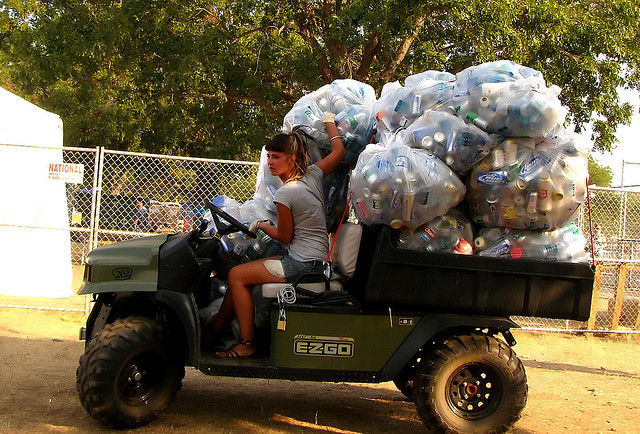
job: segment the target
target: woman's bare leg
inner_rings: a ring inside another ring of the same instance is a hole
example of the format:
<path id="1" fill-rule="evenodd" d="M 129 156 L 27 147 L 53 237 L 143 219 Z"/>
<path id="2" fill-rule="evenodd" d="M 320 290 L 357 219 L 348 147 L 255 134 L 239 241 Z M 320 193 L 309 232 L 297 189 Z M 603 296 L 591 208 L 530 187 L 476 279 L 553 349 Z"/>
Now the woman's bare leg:
<path id="1" fill-rule="evenodd" d="M 250 287 L 267 282 L 285 282 L 285 279 L 276 277 L 269 273 L 260 260 L 239 265 L 231 269 L 228 278 L 228 283 L 229 287 L 219 314 L 214 320 L 214 330 L 229 318 L 229 313 L 232 309 L 238 318 L 240 329 L 240 336 L 241 340 L 252 341 L 254 336 L 254 305 Z M 255 348 L 243 344 L 239 344 L 232 348 L 239 356 L 247 356 L 253 354 Z"/>

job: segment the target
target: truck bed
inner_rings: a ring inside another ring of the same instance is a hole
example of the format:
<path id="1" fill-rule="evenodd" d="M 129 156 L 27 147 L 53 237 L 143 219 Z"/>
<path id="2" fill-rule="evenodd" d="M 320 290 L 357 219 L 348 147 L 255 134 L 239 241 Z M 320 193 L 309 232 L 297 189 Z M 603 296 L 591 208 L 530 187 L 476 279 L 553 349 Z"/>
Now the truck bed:
<path id="1" fill-rule="evenodd" d="M 514 315 L 586 321 L 590 313 L 594 274 L 589 264 L 497 258 L 417 251 L 397 248 L 394 242 L 395 231 L 387 226 L 364 227 L 353 291 L 366 308 L 389 308 L 409 310 L 508 316 Z"/>

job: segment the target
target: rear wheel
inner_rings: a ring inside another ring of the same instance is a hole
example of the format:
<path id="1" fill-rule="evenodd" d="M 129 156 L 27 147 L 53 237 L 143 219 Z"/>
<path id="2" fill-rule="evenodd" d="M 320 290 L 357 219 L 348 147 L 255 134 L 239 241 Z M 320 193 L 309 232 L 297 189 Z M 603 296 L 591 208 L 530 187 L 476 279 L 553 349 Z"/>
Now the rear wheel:
<path id="1" fill-rule="evenodd" d="M 472 433 L 470 432 L 495 433 L 506 432 L 518 419 L 526 404 L 527 392 L 526 375 L 522 363 L 508 345 L 492 336 L 477 334 L 450 337 L 439 344 L 428 354 L 424 355 L 416 373 L 413 390 L 416 407 L 423 423 L 433 432 Z"/>
<path id="2" fill-rule="evenodd" d="M 174 354 L 163 335 L 162 326 L 156 321 L 146 318 L 131 317 L 123 319 L 119 319 L 105 327 L 96 338 L 90 342 L 81 358 L 77 372 L 77 388 L 81 402 L 90 415 L 103 424 L 117 428 L 132 428 L 144 425 L 154 419 L 175 397 L 181 386 L 185 371 L 182 359 Z"/>

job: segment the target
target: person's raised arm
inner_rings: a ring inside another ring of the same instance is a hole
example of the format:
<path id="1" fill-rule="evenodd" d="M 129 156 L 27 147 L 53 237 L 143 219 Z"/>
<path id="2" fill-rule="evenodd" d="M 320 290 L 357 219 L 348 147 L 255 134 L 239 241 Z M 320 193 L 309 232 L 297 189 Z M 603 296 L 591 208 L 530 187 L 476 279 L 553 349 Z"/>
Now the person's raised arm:
<path id="1" fill-rule="evenodd" d="M 345 152 L 344 144 L 335 123 L 335 114 L 329 112 L 325 112 L 322 117 L 322 120 L 326 128 L 329 138 L 329 140 L 332 150 L 325 158 L 314 164 L 322 170 L 324 177 L 330 173 L 335 169 L 343 158 L 344 158 Z"/>

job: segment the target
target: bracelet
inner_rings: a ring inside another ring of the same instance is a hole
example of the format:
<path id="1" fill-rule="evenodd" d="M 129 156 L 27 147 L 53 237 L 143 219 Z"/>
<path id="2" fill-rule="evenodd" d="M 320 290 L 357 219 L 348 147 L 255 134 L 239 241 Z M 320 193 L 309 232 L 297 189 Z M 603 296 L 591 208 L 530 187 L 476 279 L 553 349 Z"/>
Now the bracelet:
<path id="1" fill-rule="evenodd" d="M 256 230 L 260 230 L 260 223 L 262 223 L 262 220 L 259 220 L 256 224 Z"/>
<path id="2" fill-rule="evenodd" d="M 330 142 L 337 138 L 341 138 L 341 136 L 339 135 L 337 135 L 332 137 L 329 139 L 329 143 Z"/>

